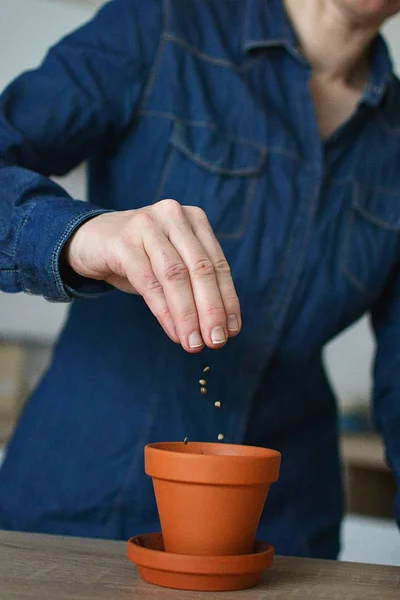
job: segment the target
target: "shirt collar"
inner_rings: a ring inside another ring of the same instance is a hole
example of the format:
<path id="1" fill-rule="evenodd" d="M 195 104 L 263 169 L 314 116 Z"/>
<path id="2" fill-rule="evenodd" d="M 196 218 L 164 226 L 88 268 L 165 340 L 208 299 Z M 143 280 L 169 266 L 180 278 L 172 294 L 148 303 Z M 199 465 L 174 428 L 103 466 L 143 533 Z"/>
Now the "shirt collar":
<path id="1" fill-rule="evenodd" d="M 371 46 L 371 73 L 369 81 L 363 95 L 362 102 L 376 108 L 381 103 L 391 81 L 392 81 L 393 65 L 388 47 L 383 37 L 379 34 L 373 42 Z"/>
<path id="2" fill-rule="evenodd" d="M 253 49 L 277 46 L 284 46 L 295 49 L 296 43 L 296 37 L 287 17 L 281 0 L 247 0 L 246 14 L 244 26 L 244 34 L 243 38 L 245 51 L 249 51 Z"/>
<path id="3" fill-rule="evenodd" d="M 246 14 L 244 26 L 243 44 L 245 52 L 260 48 L 282 46 L 286 47 L 297 59 L 305 62 L 297 51 L 297 41 L 295 32 L 286 14 L 283 4 L 283 0 L 247 0 Z M 363 95 L 362 102 L 376 108 L 380 104 L 392 80 L 393 66 L 387 45 L 380 33 L 372 44 L 371 49 L 372 69 L 370 78 Z"/>

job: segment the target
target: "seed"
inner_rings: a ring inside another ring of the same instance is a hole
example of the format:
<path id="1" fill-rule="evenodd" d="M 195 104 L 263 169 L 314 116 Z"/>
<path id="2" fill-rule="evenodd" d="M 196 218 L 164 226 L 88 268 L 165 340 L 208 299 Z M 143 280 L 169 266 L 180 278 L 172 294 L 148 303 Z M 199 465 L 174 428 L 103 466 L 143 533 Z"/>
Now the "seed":
<path id="1" fill-rule="evenodd" d="M 202 379 L 201 380 L 200 378 L 199 383 L 201 386 L 205 386 L 207 384 L 206 380 Z"/>
<path id="2" fill-rule="evenodd" d="M 183 441 L 183 442 L 186 446 L 188 443 L 188 439 L 186 436 Z"/>
<path id="3" fill-rule="evenodd" d="M 200 390 L 201 394 L 203 395 L 207 394 L 207 388 L 205 387 L 201 387 Z"/>
<path id="4" fill-rule="evenodd" d="M 220 401 L 216 401 L 214 404 L 215 407 L 219 408 L 221 407 L 221 403 Z"/>
<path id="5" fill-rule="evenodd" d="M 206 373 L 210 371 L 212 369 L 208 366 L 207 366 L 203 368 L 203 372 Z"/>
<path id="6" fill-rule="evenodd" d="M 219 435 L 218 433 L 218 441 L 222 441 L 224 438 L 224 434 L 220 433 Z"/>

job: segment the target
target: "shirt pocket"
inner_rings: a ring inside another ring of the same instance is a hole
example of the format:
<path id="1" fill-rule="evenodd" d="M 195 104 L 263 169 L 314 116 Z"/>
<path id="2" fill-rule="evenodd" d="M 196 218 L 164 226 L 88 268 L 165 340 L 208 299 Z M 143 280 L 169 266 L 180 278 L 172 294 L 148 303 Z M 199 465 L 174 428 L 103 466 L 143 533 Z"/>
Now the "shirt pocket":
<path id="1" fill-rule="evenodd" d="M 242 141 L 232 136 L 224 135 L 213 128 L 194 125 L 186 125 L 174 120 L 172 127 L 164 170 L 158 187 L 156 200 L 173 198 L 183 205 L 199 206 L 205 211 L 216 235 L 220 238 L 241 239 L 245 230 L 248 216 L 252 208 L 257 180 L 263 169 L 266 151 L 250 141 Z"/>
<path id="2" fill-rule="evenodd" d="M 348 281 L 371 300 L 378 297 L 391 271 L 399 256 L 400 210 L 400 193 L 379 187 L 369 187 L 357 182 L 353 182 L 352 205 L 347 219 L 342 256 L 342 270 Z"/>

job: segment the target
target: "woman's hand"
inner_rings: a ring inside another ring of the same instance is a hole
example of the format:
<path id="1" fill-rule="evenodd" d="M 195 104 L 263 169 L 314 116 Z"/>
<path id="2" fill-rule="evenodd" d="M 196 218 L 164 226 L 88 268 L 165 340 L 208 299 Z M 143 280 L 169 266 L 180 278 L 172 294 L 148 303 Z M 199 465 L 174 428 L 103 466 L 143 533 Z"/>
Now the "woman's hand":
<path id="1" fill-rule="evenodd" d="M 241 327 L 240 307 L 226 259 L 203 210 L 197 207 L 183 206 L 173 200 L 163 200 L 151 206 L 141 209 L 102 214 L 87 221 L 76 230 L 66 245 L 63 257 L 76 273 L 88 278 L 105 281 L 124 292 L 141 295 L 169 337 L 189 352 L 198 352 L 206 345 L 211 348 L 219 348 L 225 344 L 229 336 L 237 335 Z"/>

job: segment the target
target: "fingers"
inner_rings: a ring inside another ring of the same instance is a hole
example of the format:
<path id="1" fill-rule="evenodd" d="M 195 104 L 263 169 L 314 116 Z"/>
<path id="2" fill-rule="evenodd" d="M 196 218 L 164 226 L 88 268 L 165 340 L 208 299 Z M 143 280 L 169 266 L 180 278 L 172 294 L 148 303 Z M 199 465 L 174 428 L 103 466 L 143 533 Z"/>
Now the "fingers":
<path id="1" fill-rule="evenodd" d="M 163 288 L 153 269 L 150 259 L 144 249 L 139 246 L 129 244 L 126 251 L 125 266 L 126 278 L 116 276 L 117 280 L 108 282 L 123 291 L 141 294 L 147 305 L 167 334 L 175 343 L 180 343 L 180 338 L 175 328 L 174 319 L 165 296 Z M 139 219 L 143 222 L 143 216 Z"/>
<path id="2" fill-rule="evenodd" d="M 162 201 L 142 211 L 136 211 L 123 235 L 126 254 L 123 260 L 126 265 L 126 269 L 112 269 L 121 276 L 125 270 L 128 283 L 116 286 L 122 288 L 127 286 L 134 293 L 136 289 L 142 296 L 171 339 L 182 344 L 183 348 L 189 352 L 198 352 L 206 345 L 211 348 L 219 348 L 225 344 L 229 336 L 237 335 L 241 326 L 240 308 L 227 261 L 203 211 L 193 207 L 181 207 L 176 201 Z"/>
<path id="3" fill-rule="evenodd" d="M 189 352 L 198 352 L 205 346 L 200 330 L 198 315 L 192 289 L 188 268 L 181 256 L 167 237 L 156 219 L 147 212 L 141 212 L 133 217 L 131 227 L 132 235 L 128 250 L 130 266 L 127 270 L 127 276 L 132 286 L 142 294 L 149 307 L 171 337 L 172 321 L 177 338 L 185 350 Z"/>
<path id="4" fill-rule="evenodd" d="M 190 282 L 202 338 L 208 347 L 219 347 L 226 343 L 228 338 L 226 314 L 221 296 L 213 263 L 199 240 L 195 235 L 183 209 L 178 203 L 169 204 L 164 207 L 165 217 L 163 222 L 165 230 L 172 244 L 177 250 L 186 266 Z"/>
<path id="5" fill-rule="evenodd" d="M 161 285 L 181 343 L 185 350 L 192 352 L 199 352 L 204 346 L 204 340 L 201 329 L 198 309 L 193 291 L 189 267 L 172 240 L 168 239 L 161 227 L 156 227 L 152 229 L 147 229 L 143 236 L 145 250 L 149 257 L 155 274 Z"/>
<path id="6" fill-rule="evenodd" d="M 241 316 L 240 305 L 231 274 L 230 268 L 220 245 L 214 234 L 204 211 L 197 207 L 189 207 L 185 206 L 184 211 L 187 218 L 190 223 L 196 237 L 209 256 L 213 264 L 220 293 L 226 315 L 227 331 L 230 337 L 236 336 L 240 331 L 242 323 Z"/>

